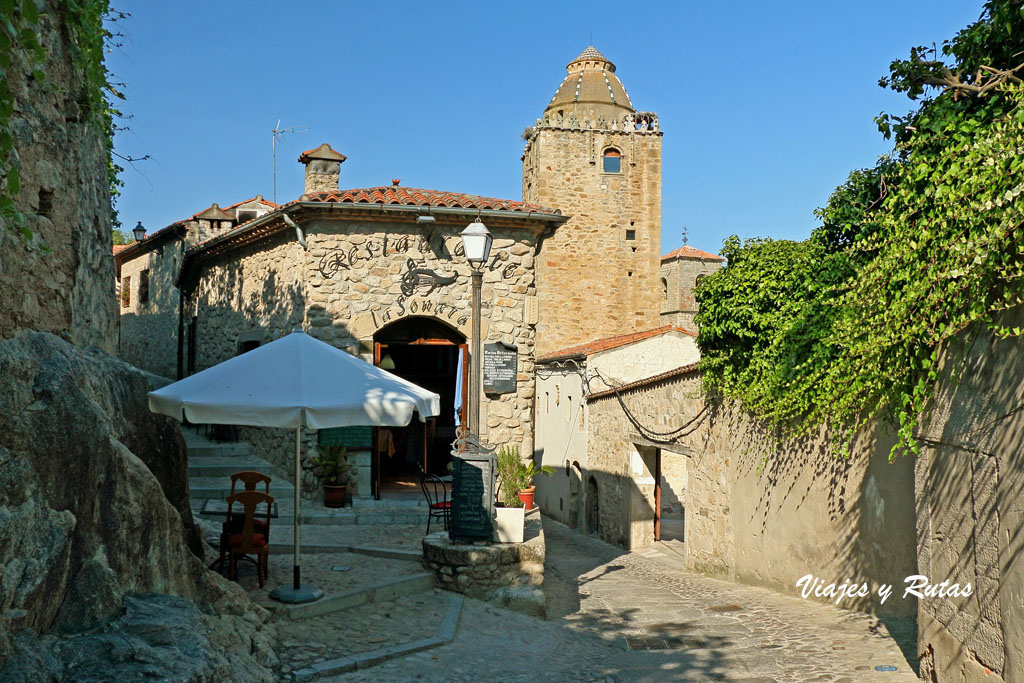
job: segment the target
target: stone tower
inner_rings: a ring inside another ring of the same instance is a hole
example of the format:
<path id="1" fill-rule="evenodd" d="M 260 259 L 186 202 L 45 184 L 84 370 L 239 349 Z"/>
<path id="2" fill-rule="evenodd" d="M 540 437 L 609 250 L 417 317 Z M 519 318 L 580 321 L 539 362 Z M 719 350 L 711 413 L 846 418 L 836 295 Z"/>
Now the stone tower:
<path id="1" fill-rule="evenodd" d="M 567 75 L 534 127 L 527 129 L 523 165 L 523 201 L 559 209 L 572 218 L 543 242 L 536 264 L 539 317 L 537 336 L 537 355 L 597 339 L 659 326 L 660 296 L 661 135 L 656 114 L 636 111 L 615 72 L 615 66 L 591 45 L 567 65 Z"/>

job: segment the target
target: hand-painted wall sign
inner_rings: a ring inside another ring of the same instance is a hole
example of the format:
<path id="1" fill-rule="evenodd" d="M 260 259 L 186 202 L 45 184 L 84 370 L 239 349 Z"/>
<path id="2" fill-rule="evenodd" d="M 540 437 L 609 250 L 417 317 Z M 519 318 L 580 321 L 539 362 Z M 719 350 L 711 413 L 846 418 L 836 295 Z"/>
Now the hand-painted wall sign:
<path id="1" fill-rule="evenodd" d="M 369 238 L 364 244 L 331 249 L 319 262 L 318 269 L 323 278 L 331 278 L 341 270 L 348 270 L 357 267 L 359 263 L 378 257 L 386 257 L 390 254 L 406 253 L 410 247 L 410 238 L 406 235 L 398 237 L 384 235 L 379 238 Z"/>
<path id="2" fill-rule="evenodd" d="M 457 273 L 449 276 L 442 275 L 431 269 L 426 268 L 424 263 L 417 264 L 415 260 L 407 259 L 407 270 L 402 279 L 401 289 L 402 295 L 406 298 L 416 293 L 426 296 L 432 294 L 435 290 L 453 283 L 457 280 Z"/>
<path id="3" fill-rule="evenodd" d="M 363 244 L 337 247 L 328 250 L 327 254 L 321 258 L 317 266 L 319 273 L 326 279 L 333 278 L 340 270 L 351 270 L 357 268 L 361 263 L 398 254 L 405 254 L 412 249 L 417 249 L 423 255 L 431 252 L 428 239 L 421 236 L 416 244 L 412 244 L 410 235 L 393 236 L 383 235 L 379 237 L 369 237 Z M 508 251 L 495 251 L 486 268 L 490 273 L 501 268 L 501 279 L 509 279 L 515 276 L 518 271 L 517 264 L 507 263 L 509 256 Z M 438 255 L 439 260 L 452 260 L 452 254 L 456 258 L 461 258 L 465 255 L 462 240 L 457 235 L 446 239 L 444 252 Z M 438 282 L 437 287 L 451 282 L 439 282 L 447 277 L 435 274 L 435 278 Z M 403 280 L 403 293 L 406 285 Z"/>
<path id="4" fill-rule="evenodd" d="M 371 318 L 376 329 L 388 324 L 407 315 L 428 315 L 447 320 L 459 327 L 465 326 L 470 321 L 470 314 L 452 305 L 428 300 L 417 300 L 407 301 L 404 297 L 398 299 L 395 306 L 381 312 L 371 311 Z"/>

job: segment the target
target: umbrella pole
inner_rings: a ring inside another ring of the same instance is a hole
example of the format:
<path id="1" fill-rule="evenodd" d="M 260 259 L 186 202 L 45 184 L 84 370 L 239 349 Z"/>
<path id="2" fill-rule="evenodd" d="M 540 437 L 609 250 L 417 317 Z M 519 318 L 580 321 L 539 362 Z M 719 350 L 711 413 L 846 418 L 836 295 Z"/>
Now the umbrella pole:
<path id="1" fill-rule="evenodd" d="M 293 588 L 297 591 L 300 587 L 300 561 L 299 557 L 300 539 L 300 503 L 301 497 L 300 493 L 301 481 L 301 424 L 296 429 L 295 481 L 294 492 L 294 550 L 293 573 Z"/>
<path id="2" fill-rule="evenodd" d="M 301 470 L 301 423 L 296 429 L 295 479 L 294 494 L 294 519 L 293 523 L 294 543 L 293 583 L 289 588 L 286 584 L 274 589 L 270 594 L 271 598 L 287 603 L 304 603 L 314 601 L 324 596 L 323 590 L 314 586 L 309 585 L 303 586 L 300 582 L 300 538 Z"/>

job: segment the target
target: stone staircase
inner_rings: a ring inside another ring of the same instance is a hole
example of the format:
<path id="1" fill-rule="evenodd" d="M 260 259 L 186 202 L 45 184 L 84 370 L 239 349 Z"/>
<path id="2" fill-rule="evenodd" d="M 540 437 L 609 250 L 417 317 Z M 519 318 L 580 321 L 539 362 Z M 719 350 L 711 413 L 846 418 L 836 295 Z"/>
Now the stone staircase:
<path id="1" fill-rule="evenodd" d="M 275 499 L 276 518 L 272 520 L 272 548 L 290 546 L 293 536 L 294 515 L 294 487 L 285 474 L 266 460 L 255 455 L 250 445 L 243 442 L 218 442 L 210 440 L 194 427 L 184 427 L 182 431 L 188 450 L 188 466 L 191 507 L 196 518 L 219 524 L 227 512 L 226 500 L 231 488 L 230 475 L 243 470 L 263 472 L 271 477 L 270 493 Z M 300 519 L 304 547 L 309 541 L 319 547 L 343 546 L 340 542 L 335 545 L 330 527 L 358 524 L 367 525 L 394 524 L 425 524 L 427 512 L 425 500 L 421 495 L 387 496 L 381 500 L 354 498 L 350 508 L 326 508 L 321 501 L 303 497 Z"/>

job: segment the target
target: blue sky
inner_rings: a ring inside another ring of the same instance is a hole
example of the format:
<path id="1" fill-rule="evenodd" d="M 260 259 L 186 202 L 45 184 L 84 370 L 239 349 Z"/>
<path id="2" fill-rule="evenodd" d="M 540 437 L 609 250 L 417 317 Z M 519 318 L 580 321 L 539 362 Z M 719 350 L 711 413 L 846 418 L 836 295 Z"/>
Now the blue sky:
<path id="1" fill-rule="evenodd" d="M 716 252 L 729 234 L 803 240 L 817 223 L 813 213 L 852 169 L 870 165 L 890 149 L 871 119 L 881 111 L 905 113 L 911 101 L 876 85 L 892 60 L 905 57 L 912 45 L 940 42 L 979 17 L 981 0 L 859 0 L 855 2 L 712 2 L 582 3 L 384 2 L 161 2 L 126 0 L 115 5 L 132 16 L 116 24 L 123 44 L 108 55 L 108 65 L 128 98 L 118 106 L 130 117 L 115 138 L 115 151 L 126 156 L 152 158 L 126 166 L 118 209 L 126 231 L 139 220 L 151 231 L 217 203 L 224 206 L 258 194 L 273 195 L 271 130 L 276 126 L 309 126 L 310 132 L 287 135 L 277 148 L 277 197 L 282 202 L 297 198 L 304 189 L 298 153 L 326 141 L 347 156 L 340 181 L 343 188 L 387 185 L 396 177 L 406 186 L 521 199 L 521 131 L 535 122 L 565 75 L 565 65 L 591 42 L 611 60 L 637 109 L 658 112 L 663 132 L 663 253 L 680 246 L 685 225 L 690 245 Z"/>

